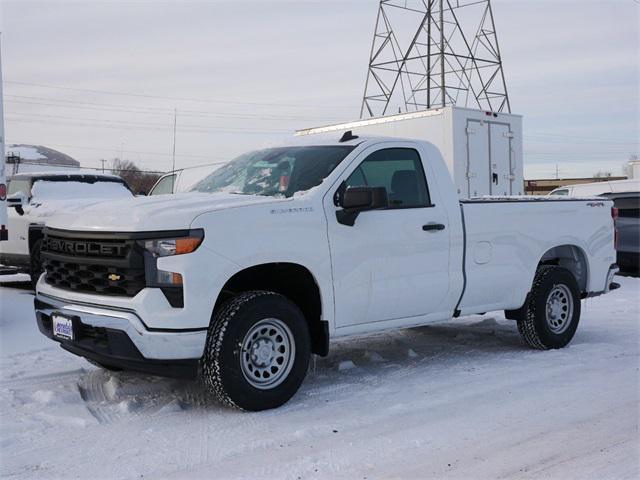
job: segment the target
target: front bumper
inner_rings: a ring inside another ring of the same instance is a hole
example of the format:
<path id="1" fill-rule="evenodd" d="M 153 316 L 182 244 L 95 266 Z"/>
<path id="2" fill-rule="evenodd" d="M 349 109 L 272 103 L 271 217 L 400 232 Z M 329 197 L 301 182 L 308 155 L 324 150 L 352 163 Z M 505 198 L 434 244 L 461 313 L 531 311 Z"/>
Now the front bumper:
<path id="1" fill-rule="evenodd" d="M 73 353 L 107 365 L 167 376 L 193 378 L 197 373 L 198 364 L 203 352 L 207 333 L 207 329 L 172 330 L 147 328 L 135 312 L 131 310 L 107 308 L 102 306 L 77 302 L 38 293 L 35 299 L 36 316 L 39 329 L 46 336 L 60 343 L 63 348 Z M 56 312 L 73 319 L 74 341 L 63 340 L 53 337 L 51 315 Z"/>

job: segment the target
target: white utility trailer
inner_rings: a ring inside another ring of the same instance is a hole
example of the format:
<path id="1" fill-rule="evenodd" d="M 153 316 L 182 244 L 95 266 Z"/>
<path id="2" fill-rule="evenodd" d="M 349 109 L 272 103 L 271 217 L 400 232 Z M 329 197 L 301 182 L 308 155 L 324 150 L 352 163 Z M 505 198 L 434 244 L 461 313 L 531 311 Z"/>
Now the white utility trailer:
<path id="1" fill-rule="evenodd" d="M 295 135 L 306 135 L 350 131 L 354 134 L 411 138 L 429 141 L 438 147 L 442 153 L 456 185 L 459 197 L 466 198 L 487 195 L 524 195 L 523 171 L 522 116 L 513 114 L 489 112 L 453 106 L 445 107 L 416 112 L 367 119 L 346 123 L 306 129 L 297 131 Z"/>

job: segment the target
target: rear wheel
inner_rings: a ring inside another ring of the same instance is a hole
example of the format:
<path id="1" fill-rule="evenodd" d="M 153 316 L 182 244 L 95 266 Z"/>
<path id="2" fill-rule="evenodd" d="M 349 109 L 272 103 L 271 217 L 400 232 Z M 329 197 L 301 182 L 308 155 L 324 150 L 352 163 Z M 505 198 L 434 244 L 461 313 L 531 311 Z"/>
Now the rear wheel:
<path id="1" fill-rule="evenodd" d="M 537 349 L 555 349 L 564 347 L 570 342 L 574 335 L 578 326 L 580 315 L 580 295 L 577 281 L 571 272 L 562 267 L 543 265 L 538 269 L 521 318 L 517 319 L 519 332 L 528 345 Z"/>
<path id="2" fill-rule="evenodd" d="M 202 362 L 202 377 L 207 388 L 222 403 L 230 406 L 253 411 L 275 408 L 287 402 L 297 391 L 306 375 L 310 354 L 310 337 L 306 320 L 298 307 L 282 295 L 266 291 L 249 291 L 241 294 L 231 300 L 215 314 L 210 326 Z"/>

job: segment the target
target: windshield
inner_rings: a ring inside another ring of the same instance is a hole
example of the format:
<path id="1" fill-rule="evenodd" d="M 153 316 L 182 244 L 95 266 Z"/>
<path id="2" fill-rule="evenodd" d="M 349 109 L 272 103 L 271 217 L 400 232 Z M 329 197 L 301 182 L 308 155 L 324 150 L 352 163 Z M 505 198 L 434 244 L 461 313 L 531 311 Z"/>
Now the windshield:
<path id="1" fill-rule="evenodd" d="M 209 175 L 195 185 L 191 191 L 206 192 L 226 192 L 239 194 L 290 197 L 296 193 L 308 190 L 320 184 L 355 147 L 351 146 L 308 146 L 306 147 L 285 147 L 268 149 L 251 152 L 238 157 Z"/>

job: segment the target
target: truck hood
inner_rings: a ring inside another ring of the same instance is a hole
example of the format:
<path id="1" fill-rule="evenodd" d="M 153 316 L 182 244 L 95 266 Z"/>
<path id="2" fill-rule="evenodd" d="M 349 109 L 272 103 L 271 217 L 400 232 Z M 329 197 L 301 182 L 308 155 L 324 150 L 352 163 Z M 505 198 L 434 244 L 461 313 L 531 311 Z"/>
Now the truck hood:
<path id="1" fill-rule="evenodd" d="M 261 204 L 285 202 L 289 199 L 221 193 L 179 193 L 172 195 L 162 195 L 101 203 L 79 208 L 75 207 L 64 211 L 59 211 L 46 222 L 47 227 L 69 230 L 90 231 L 133 232 L 187 229 L 197 215 L 217 210 Z"/>

